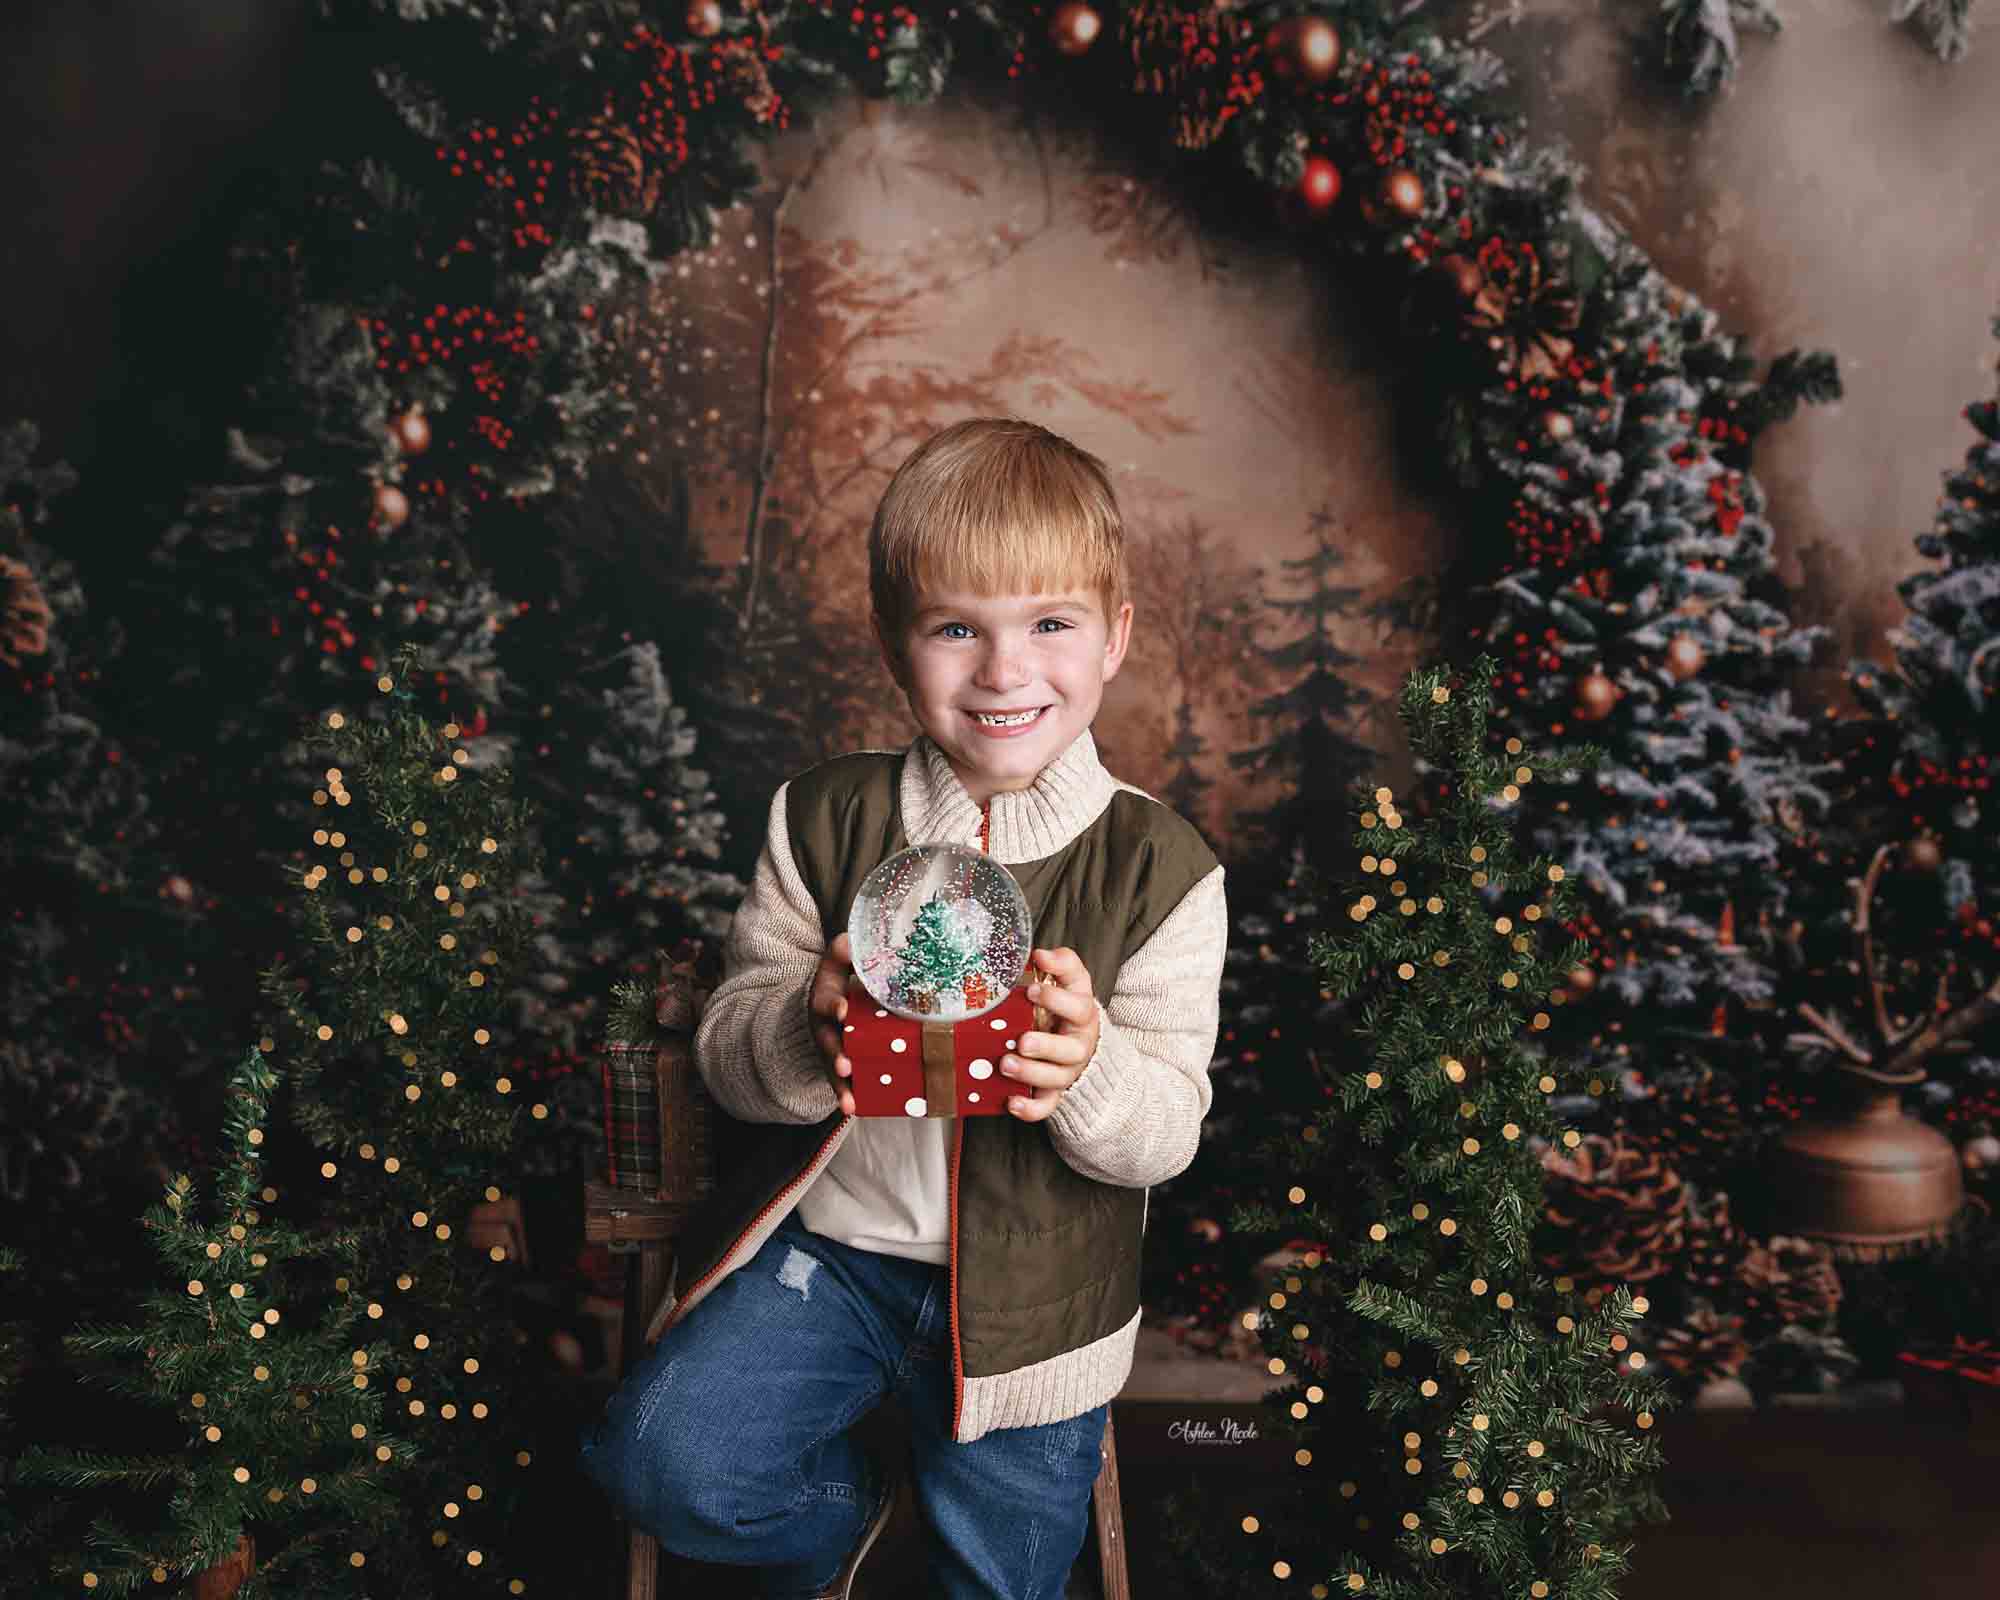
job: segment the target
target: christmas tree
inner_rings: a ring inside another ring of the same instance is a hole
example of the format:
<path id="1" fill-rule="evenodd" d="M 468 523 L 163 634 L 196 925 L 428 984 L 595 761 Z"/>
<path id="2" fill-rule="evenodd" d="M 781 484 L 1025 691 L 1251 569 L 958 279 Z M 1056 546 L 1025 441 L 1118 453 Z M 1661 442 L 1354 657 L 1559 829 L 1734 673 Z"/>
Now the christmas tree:
<path id="1" fill-rule="evenodd" d="M 82 1488 L 173 1479 L 178 1485 L 167 1530 L 139 1536 L 104 1527 L 58 1565 L 120 1585 L 217 1563 L 250 1531 L 258 1570 L 245 1595 L 507 1593 L 538 1560 L 573 1573 L 575 1558 L 528 1536 L 524 1508 L 547 1490 L 528 1469 L 544 1385 L 530 1367 L 508 1305 L 519 1242 L 495 1236 L 477 1214 L 511 1189 L 548 1107 L 518 1091 L 508 988 L 532 971 L 530 914 L 513 890 L 537 869 L 531 817 L 512 795 L 508 770 L 474 765 L 457 722 L 434 723 L 419 709 L 432 676 L 409 646 L 378 677 L 382 713 L 328 712 L 305 742 L 320 761 L 313 827 L 292 913 L 306 954 L 270 965 L 261 988 L 279 1018 L 238 1072 L 225 1126 L 236 1163 L 222 1175 L 218 1216 L 195 1215 L 191 1186 L 179 1181 L 154 1225 L 162 1257 L 185 1277 L 149 1302 L 143 1327 L 82 1330 L 71 1343 L 85 1354 L 152 1350 L 152 1363 L 125 1388 L 167 1400 L 194 1431 L 188 1470 L 50 1452 L 37 1471 Z M 250 1195 L 257 1155 L 273 1146 L 278 1179 Z"/>
<path id="2" fill-rule="evenodd" d="M 1991 1263 L 2000 1239 L 1990 1217 L 1992 1132 L 2000 1117 L 2000 861 L 1985 814 L 2000 738 L 2000 399 L 1987 397 L 1964 408 L 1974 437 L 1946 477 L 1930 524 L 1913 541 L 1923 564 L 1897 585 L 1908 612 L 1889 633 L 1894 661 L 1854 660 L 1846 672 L 1864 714 L 1828 722 L 1822 744 L 1842 776 L 1841 802 L 1823 826 L 1808 831 L 1789 855 L 1793 914 L 1780 931 L 1786 1006 L 1772 1018 L 1772 1046 L 1787 1068 L 1773 1095 L 1808 1128 L 1839 1130 L 1858 1167 L 1846 1175 L 1854 1191 L 1887 1196 L 1876 1165 L 1885 1146 L 1896 1148 L 1899 1192 L 1925 1203 L 1881 1211 L 1901 1236 L 1867 1248 L 1817 1184 L 1786 1157 L 1793 1127 L 1778 1132 L 1760 1164 L 1774 1191 L 1758 1198 L 1792 1232 L 1826 1237 L 1841 1256 L 1840 1328 L 1867 1372 L 1886 1376 L 1901 1349 L 1975 1335 L 1991 1321 Z M 1961 1181 L 1972 1203 L 1956 1207 Z"/>
<path id="3" fill-rule="evenodd" d="M 103 1364 L 105 1382 L 127 1400 L 174 1414 L 185 1431 L 185 1444 L 174 1453 L 134 1457 L 90 1451 L 33 1450 L 19 1463 L 19 1481 L 85 1492 L 100 1507 L 112 1490 L 142 1491 L 129 1498 L 151 1515 L 142 1523 L 96 1514 L 79 1553 L 56 1553 L 44 1573 L 59 1590 L 123 1595 L 234 1562 L 247 1568 L 260 1541 L 264 1557 L 243 1596 L 299 1593 L 361 1595 L 380 1585 L 352 1556 L 372 1539 L 353 1530 L 397 1517 L 411 1446 L 383 1423 L 388 1401 L 373 1376 L 394 1360 L 355 1277 L 357 1237 L 338 1230 L 305 1230 L 266 1214 L 279 1196 L 261 1177 L 278 1076 L 260 1050 L 251 1050 L 231 1078 L 214 1206 L 204 1206 L 189 1175 L 178 1175 L 146 1217 L 162 1285 L 143 1299 L 143 1321 L 125 1326 L 83 1326 L 65 1340 L 73 1354 Z"/>
<path id="4" fill-rule="evenodd" d="M 941 890 L 920 906 L 910 933 L 894 953 L 897 964 L 891 987 L 918 1010 L 935 1009 L 943 992 L 953 989 L 980 966 L 984 952 L 957 908 L 947 902 Z"/>
<path id="5" fill-rule="evenodd" d="M 591 1049 L 603 1026 L 603 999 L 618 980 L 651 970 L 654 952 L 690 935 L 719 940 L 744 889 L 742 880 L 719 867 L 729 836 L 707 764 L 697 764 L 697 733 L 668 680 L 659 643 L 619 627 L 623 605 L 597 604 L 597 579 L 570 603 L 527 613 L 504 635 L 502 709 L 523 737 L 502 736 L 518 789 L 535 809 L 544 871 L 519 886 L 536 925 L 537 975 L 514 991 L 516 1028 L 541 1052 L 537 1073 L 550 1105 L 552 1138 L 541 1143 L 537 1156 L 567 1174 L 584 1170 L 601 1139 L 602 1100 Z M 537 700 L 536 678 L 551 660 L 571 659 L 574 675 Z"/>
<path id="6" fill-rule="evenodd" d="M 1775 535 L 1747 461 L 1755 436 L 1808 402 L 1840 394 L 1831 357 L 1785 354 L 1758 385 L 1753 363 L 1712 312 L 1666 280 L 1554 170 L 1496 197 L 1494 234 L 1477 252 L 1442 263 L 1443 291 L 1458 297 L 1467 330 L 1490 327 L 1488 356 L 1513 408 L 1512 420 L 1484 419 L 1448 402 L 1447 422 L 1477 516 L 1505 529 L 1505 540 L 1470 547 L 1446 591 L 1457 597 L 1446 635 L 1502 650 L 1493 738 L 1559 739 L 1586 728 L 1607 757 L 1587 781 L 1537 785 L 1523 797 L 1522 822 L 1534 847 L 1570 863 L 1580 890 L 1572 929 L 1586 944 L 1548 1047 L 1590 1069 L 1565 1111 L 1615 1130 L 1631 1096 L 1652 1096 L 1669 1116 L 1691 1097 L 1720 1092 L 1746 1129 L 1760 1116 L 1765 1062 L 1753 1017 L 1774 1002 L 1775 972 L 1760 930 L 1783 923 L 1787 885 L 1776 869 L 1782 845 L 1826 810 L 1829 764 L 1811 757 L 1808 723 L 1792 709 L 1784 673 L 1809 660 L 1820 633 L 1791 624 L 1775 574 Z"/>
<path id="7" fill-rule="evenodd" d="M 1645 1479 L 1659 1459 L 1648 1431 L 1663 1400 L 1631 1338 L 1647 1304 L 1624 1287 L 1594 1295 L 1538 1271 L 1531 1242 L 1541 1205 L 1543 1147 L 1575 1148 L 1581 1137 L 1552 1111 L 1551 1096 L 1578 1070 L 1538 1048 L 1579 951 L 1560 934 L 1572 887 L 1562 862 L 1517 854 L 1515 804 L 1529 787 L 1599 759 L 1593 748 L 1537 757 L 1514 738 L 1495 751 L 1487 738 L 1494 662 L 1482 658 L 1462 678 L 1441 667 L 1413 674 L 1401 708 L 1422 775 L 1422 800 L 1406 812 L 1385 787 L 1374 790 L 1352 838 L 1360 860 L 1312 947 L 1328 989 L 1357 1006 L 1370 1053 L 1339 1074 L 1337 1098 L 1294 1137 L 1267 1146 L 1270 1203 L 1242 1210 L 1240 1227 L 1300 1237 L 1257 1317 L 1270 1371 L 1290 1379 L 1272 1398 L 1278 1430 L 1296 1442 L 1297 1478 L 1255 1514 L 1188 1547 L 1210 1589 L 1246 1593 L 1295 1574 L 1313 1586 L 1408 1599 L 1519 1594 L 1608 1595 L 1628 1560 L 1619 1532 L 1653 1497 Z"/>
<path id="8" fill-rule="evenodd" d="M 370 1369 L 416 1454 L 402 1518 L 356 1528 L 354 1548 L 401 1594 L 501 1592 L 543 1553 L 527 1532 L 536 1487 L 527 1469 L 541 1385 L 509 1315 L 508 1283 L 518 1268 L 518 1242 L 471 1242 L 475 1209 L 502 1200 L 526 1163 L 526 1147 L 549 1111 L 509 1075 L 519 1055 L 506 991 L 533 971 L 531 915 L 513 894 L 516 879 L 539 869 L 531 817 L 512 794 L 508 769 L 475 767 L 455 721 L 433 722 L 420 711 L 420 653 L 404 649 L 376 684 L 391 708 L 383 717 L 329 713 L 321 746 L 330 762 L 312 799 L 321 817 L 298 911 L 312 957 L 302 970 L 274 968 L 264 992 L 282 1011 L 280 1062 L 296 1091 L 291 1120 L 321 1160 L 320 1221 L 356 1236 L 352 1285 L 390 1356 Z"/>
<path id="9" fill-rule="evenodd" d="M 1909 1026 L 1896 1046 L 1919 1061 L 1950 1045 L 1984 1059 L 1982 1077 L 2000 1075 L 1992 1057 L 2000 1047 L 2000 936 L 1994 922 L 2000 903 L 2000 847 L 1985 812 L 1994 769 L 2000 765 L 2000 470 L 2000 398 L 1968 404 L 1963 414 L 1977 435 L 1946 480 L 1931 527 L 1916 537 L 1916 550 L 1929 564 L 1897 585 L 1908 614 L 1888 636 L 1895 649 L 1894 669 L 1864 659 L 1850 664 L 1848 677 L 1872 719 L 1865 755 L 1898 810 L 1903 833 L 1890 841 L 1899 854 L 1900 921 L 1876 930 L 1896 987 L 1894 1010 L 1906 1018 L 1947 1018 L 1949 1026 Z"/>

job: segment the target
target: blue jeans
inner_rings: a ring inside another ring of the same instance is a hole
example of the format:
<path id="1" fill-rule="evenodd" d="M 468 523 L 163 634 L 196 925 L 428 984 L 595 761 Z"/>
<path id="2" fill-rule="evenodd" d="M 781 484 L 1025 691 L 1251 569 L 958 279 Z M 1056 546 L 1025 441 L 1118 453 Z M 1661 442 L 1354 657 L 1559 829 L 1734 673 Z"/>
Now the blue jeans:
<path id="1" fill-rule="evenodd" d="M 930 1526 L 929 1591 L 956 1600 L 1058 1600 L 1083 1541 L 1108 1407 L 1045 1426 L 996 1430 L 967 1445 L 950 1439 L 952 1382 L 947 1269 L 851 1247 L 811 1232 L 790 1216 L 759 1250 L 662 1337 L 626 1378 L 581 1444 L 580 1464 L 629 1521 L 688 1559 L 761 1567 L 767 1596 L 810 1596 L 829 1585 L 860 1536 L 879 1489 L 877 1468 L 846 1430 L 893 1389 L 910 1415 L 916 1497 Z"/>

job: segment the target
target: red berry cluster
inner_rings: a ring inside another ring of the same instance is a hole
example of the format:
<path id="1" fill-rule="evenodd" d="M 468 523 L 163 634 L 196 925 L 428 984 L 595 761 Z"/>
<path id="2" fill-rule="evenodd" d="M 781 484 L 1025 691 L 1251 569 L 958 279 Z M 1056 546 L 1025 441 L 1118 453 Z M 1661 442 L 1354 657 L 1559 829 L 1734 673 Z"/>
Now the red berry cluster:
<path id="1" fill-rule="evenodd" d="M 1750 444 L 1751 435 L 1733 418 L 1715 415 L 1705 415 L 1697 419 L 1692 413 L 1682 412 L 1680 416 L 1682 423 L 1694 425 L 1699 437 L 1713 446 L 1722 447 L 1745 447 Z M 1733 410 L 1737 402 L 1731 401 L 1727 405 Z"/>
<path id="2" fill-rule="evenodd" d="M 1359 104 L 1363 109 L 1363 136 L 1370 155 L 1377 165 L 1386 167 L 1403 161 L 1417 132 L 1433 139 L 1457 134 L 1458 122 L 1435 94 L 1432 75 L 1422 67 L 1419 55 L 1409 53 L 1398 60 L 1360 64 L 1340 91 L 1313 96 L 1333 105 Z"/>
<path id="3" fill-rule="evenodd" d="M 475 122 L 465 130 L 461 141 L 436 146 L 435 155 L 454 178 L 470 177 L 491 191 L 508 215 L 515 249 L 545 251 L 554 241 L 549 229 L 537 214 L 546 206 L 556 162 L 533 152 L 560 131 L 554 114 L 544 109 L 536 97 L 518 126 L 505 133 L 495 125 Z M 455 249 L 467 254 L 474 248 L 469 240 L 460 240 Z"/>
<path id="4" fill-rule="evenodd" d="M 870 41 L 866 51 L 868 60 L 878 60 L 892 31 L 919 28 L 921 20 L 912 8 L 900 5 L 874 10 L 849 3 L 845 0 L 810 0 L 811 7 L 830 20 L 838 19 L 844 12 L 851 28 L 856 35 Z M 773 48 L 767 51 L 768 59 L 777 60 L 781 52 Z M 1018 51 L 1014 59 L 1018 63 L 1022 59 Z"/>
<path id="5" fill-rule="evenodd" d="M 518 308 L 507 314 L 484 306 L 451 307 L 439 302 L 427 312 L 362 319 L 375 344 L 378 371 L 405 374 L 433 366 L 457 369 L 491 410 L 476 411 L 467 418 L 467 426 L 492 452 L 505 454 L 513 448 L 514 432 L 497 414 L 509 394 L 513 367 L 534 362 L 541 342 L 529 326 L 526 310 Z M 446 451 L 457 448 L 458 440 L 446 437 L 441 442 Z"/>
<path id="6" fill-rule="evenodd" d="M 1586 551 L 1602 544 L 1603 534 L 1595 519 L 1578 513 L 1558 517 L 1531 504 L 1526 497 L 1517 497 L 1508 515 L 1507 528 L 1513 538 L 1516 555 L 1523 564 L 1563 569 Z"/>
<path id="7" fill-rule="evenodd" d="M 1931 790 L 1950 789 L 1965 793 L 1985 792 L 1991 788 L 1990 757 L 1982 754 L 1960 757 L 1954 765 L 1943 766 L 1924 759 L 1916 760 L 1914 777 L 1902 771 L 1891 772 L 1888 780 L 1892 792 L 1902 799 L 1913 799 Z"/>
<path id="8" fill-rule="evenodd" d="M 343 649 L 353 649 L 357 639 L 348 626 L 345 608 L 337 605 L 328 606 L 315 597 L 315 586 L 329 583 L 340 564 L 340 556 L 336 547 L 342 536 L 337 528 L 329 526 L 326 530 L 328 544 L 318 549 L 302 545 L 296 532 L 287 531 L 283 538 L 301 566 L 307 569 L 313 581 L 295 586 L 291 595 L 320 631 L 319 647 L 324 654 L 332 655 Z M 276 639 L 282 632 L 279 619 L 274 616 L 267 620 L 271 636 Z"/>

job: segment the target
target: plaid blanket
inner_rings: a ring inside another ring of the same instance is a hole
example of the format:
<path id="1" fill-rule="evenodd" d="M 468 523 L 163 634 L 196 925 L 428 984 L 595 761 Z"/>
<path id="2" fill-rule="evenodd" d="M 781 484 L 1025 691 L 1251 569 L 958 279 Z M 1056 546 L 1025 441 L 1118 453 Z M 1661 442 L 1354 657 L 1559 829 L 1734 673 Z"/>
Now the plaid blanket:
<path id="1" fill-rule="evenodd" d="M 607 1043 L 600 1047 L 605 1133 L 605 1182 L 615 1187 L 650 1193 L 658 1191 L 662 1177 L 658 1089 L 653 1046 Z"/>

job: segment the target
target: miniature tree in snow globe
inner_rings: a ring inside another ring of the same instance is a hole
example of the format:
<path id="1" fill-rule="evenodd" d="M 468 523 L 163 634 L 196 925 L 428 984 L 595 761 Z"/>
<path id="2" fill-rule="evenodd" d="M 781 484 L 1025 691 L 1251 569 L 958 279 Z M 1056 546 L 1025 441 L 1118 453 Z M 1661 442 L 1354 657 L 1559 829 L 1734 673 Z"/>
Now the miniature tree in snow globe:
<path id="1" fill-rule="evenodd" d="M 870 873 L 857 894 L 847 924 L 855 970 L 868 994 L 896 1016 L 924 1022 L 953 1023 L 977 1017 L 999 1005 L 1023 975 L 1032 945 L 1032 925 L 1024 895 L 1012 874 L 988 854 L 955 844 L 928 844 L 911 847 L 887 858 Z"/>

